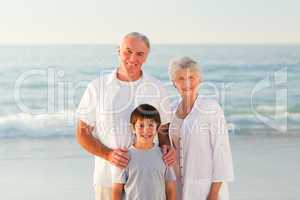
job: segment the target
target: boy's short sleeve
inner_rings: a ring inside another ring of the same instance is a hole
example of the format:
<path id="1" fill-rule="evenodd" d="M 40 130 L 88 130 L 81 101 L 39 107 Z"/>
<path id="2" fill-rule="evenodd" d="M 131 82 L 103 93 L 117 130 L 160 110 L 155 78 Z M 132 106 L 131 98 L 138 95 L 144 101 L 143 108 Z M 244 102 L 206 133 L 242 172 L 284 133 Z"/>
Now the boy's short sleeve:
<path id="1" fill-rule="evenodd" d="M 165 177 L 165 181 L 175 181 L 176 179 L 175 171 L 174 171 L 173 167 L 168 167 L 166 168 Z"/>
<path id="2" fill-rule="evenodd" d="M 128 176 L 128 168 L 126 168 L 122 170 L 116 170 L 113 174 L 113 183 L 120 183 L 125 184 L 127 182 Z"/>

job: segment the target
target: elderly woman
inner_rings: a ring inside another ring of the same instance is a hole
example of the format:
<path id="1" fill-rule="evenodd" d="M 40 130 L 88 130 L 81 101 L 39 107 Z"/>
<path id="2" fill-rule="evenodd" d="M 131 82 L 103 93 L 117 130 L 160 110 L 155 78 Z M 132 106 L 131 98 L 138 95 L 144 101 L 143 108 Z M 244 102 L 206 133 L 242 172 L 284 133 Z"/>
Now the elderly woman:
<path id="1" fill-rule="evenodd" d="M 198 64 L 193 60 L 187 57 L 185 57 L 171 61 L 169 68 L 169 75 L 171 80 L 182 98 L 175 104 L 173 118 L 169 128 L 169 132 L 177 152 L 178 158 L 177 166 L 174 167 L 177 175 L 177 199 L 188 200 L 225 200 L 229 199 L 228 194 L 228 190 L 226 182 L 233 181 L 233 173 L 232 158 L 225 118 L 222 109 L 216 101 L 200 97 L 198 91 L 202 78 L 202 73 Z"/>

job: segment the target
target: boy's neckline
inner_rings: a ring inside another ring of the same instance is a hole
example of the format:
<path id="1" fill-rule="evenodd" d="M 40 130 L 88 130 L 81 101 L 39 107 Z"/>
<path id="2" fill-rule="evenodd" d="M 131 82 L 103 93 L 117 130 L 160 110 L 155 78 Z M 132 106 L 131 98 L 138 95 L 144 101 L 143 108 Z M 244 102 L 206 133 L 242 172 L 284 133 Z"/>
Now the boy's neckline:
<path id="1" fill-rule="evenodd" d="M 143 151 L 148 151 L 154 149 L 156 146 L 154 142 L 152 146 L 153 147 L 147 148 L 139 148 L 135 146 L 135 144 L 132 145 L 132 148 L 136 150 Z"/>

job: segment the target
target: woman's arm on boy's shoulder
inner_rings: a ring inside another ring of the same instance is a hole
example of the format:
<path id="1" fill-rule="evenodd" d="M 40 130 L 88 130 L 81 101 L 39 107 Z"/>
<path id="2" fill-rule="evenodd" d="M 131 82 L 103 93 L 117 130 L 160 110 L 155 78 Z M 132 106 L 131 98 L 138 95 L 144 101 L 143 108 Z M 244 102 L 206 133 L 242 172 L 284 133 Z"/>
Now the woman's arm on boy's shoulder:
<path id="1" fill-rule="evenodd" d="M 159 146 L 161 147 L 163 155 L 163 159 L 167 166 L 171 166 L 175 165 L 176 161 L 176 153 L 174 148 L 170 145 L 171 143 L 170 144 L 168 129 L 169 131 L 169 123 L 167 124 L 160 125 L 159 129 L 158 130 L 158 134 Z"/>
<path id="2" fill-rule="evenodd" d="M 158 130 L 158 134 L 159 146 L 162 147 L 163 145 L 167 145 L 170 146 L 171 142 L 170 144 L 169 135 L 169 127 L 170 123 L 166 123 L 168 124 L 163 124 L 159 126 Z"/>
<path id="3" fill-rule="evenodd" d="M 112 200 L 121 200 L 122 192 L 124 188 L 124 184 L 120 183 L 114 183 L 112 187 Z"/>
<path id="4" fill-rule="evenodd" d="M 166 199 L 169 200 L 176 200 L 176 181 L 172 180 L 173 181 L 169 180 L 171 181 L 165 181 L 166 195 Z"/>

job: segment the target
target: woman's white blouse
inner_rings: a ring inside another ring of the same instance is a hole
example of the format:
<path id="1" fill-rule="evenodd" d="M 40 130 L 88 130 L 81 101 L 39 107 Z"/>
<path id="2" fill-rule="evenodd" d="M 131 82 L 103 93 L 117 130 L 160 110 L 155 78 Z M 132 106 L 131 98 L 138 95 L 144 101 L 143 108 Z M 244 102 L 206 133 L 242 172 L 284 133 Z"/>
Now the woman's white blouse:
<path id="1" fill-rule="evenodd" d="M 177 166 L 175 166 L 179 186 L 178 189 L 178 195 L 182 196 L 182 200 L 206 200 L 212 182 L 223 182 L 220 192 L 220 200 L 228 199 L 228 191 L 226 182 L 233 181 L 233 169 L 231 149 L 230 147 L 226 122 L 223 111 L 216 101 L 198 97 L 195 102 L 191 111 L 184 120 L 179 119 L 175 114 L 179 101 L 175 107 L 173 118 L 171 122 L 169 132 L 177 152 L 178 159 Z"/>

